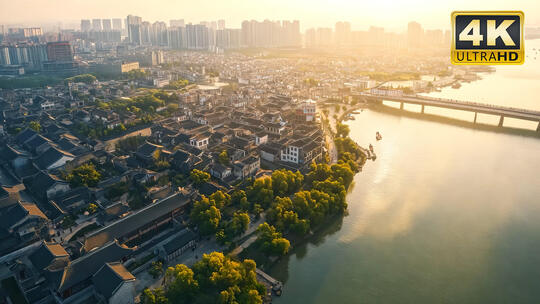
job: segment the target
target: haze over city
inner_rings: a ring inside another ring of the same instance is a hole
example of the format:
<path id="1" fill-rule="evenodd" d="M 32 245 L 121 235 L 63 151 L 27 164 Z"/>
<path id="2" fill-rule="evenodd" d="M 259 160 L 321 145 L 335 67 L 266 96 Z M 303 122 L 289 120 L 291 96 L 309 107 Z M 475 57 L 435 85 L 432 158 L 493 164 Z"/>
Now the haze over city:
<path id="1" fill-rule="evenodd" d="M 249 1 L 243 0 L 220 1 L 212 0 L 195 3 L 191 1 L 159 0 L 155 1 L 135 0 L 106 1 L 56 0 L 45 1 L 33 0 L 20 0 L 16 1 L 0 0 L 0 19 L 3 24 L 25 24 L 29 26 L 36 26 L 42 23 L 62 24 L 66 28 L 75 26 L 81 18 L 112 18 L 129 14 L 142 16 L 145 20 L 154 21 L 183 18 L 188 22 L 197 22 L 207 20 L 225 19 L 230 26 L 238 27 L 243 19 L 300 20 L 303 30 L 310 27 L 324 27 L 331 26 L 337 21 L 349 21 L 354 29 L 365 29 L 371 25 L 380 26 L 393 31 L 404 30 L 408 21 L 416 20 L 427 28 L 449 28 L 450 12 L 457 10 L 526 10 L 526 26 L 536 26 L 540 25 L 540 2 L 536 1 L 519 0 L 510 2 L 503 0 L 487 1 L 489 0 L 473 1 L 462 0 L 454 1 L 434 1 L 424 0 L 398 1 L 384 0 L 380 1 L 316 0 L 302 0 L 298 1 L 276 0 Z"/>
<path id="2" fill-rule="evenodd" d="M 488 303 L 530 304 L 540 300 L 540 88 L 540 0 L 374 1 L 316 0 L 155 0 L 0 0 L 0 304 L 169 304 Z"/>

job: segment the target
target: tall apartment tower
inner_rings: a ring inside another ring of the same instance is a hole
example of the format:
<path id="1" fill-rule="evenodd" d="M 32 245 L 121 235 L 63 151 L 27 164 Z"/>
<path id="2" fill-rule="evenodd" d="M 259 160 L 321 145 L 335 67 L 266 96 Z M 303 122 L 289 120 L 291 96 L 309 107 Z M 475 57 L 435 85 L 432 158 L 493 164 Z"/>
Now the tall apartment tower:
<path id="1" fill-rule="evenodd" d="M 81 19 L 81 31 L 86 32 L 90 31 L 92 27 L 91 22 L 91 21 L 87 19 L 83 19 L 82 21 Z"/>
<path id="2" fill-rule="evenodd" d="M 128 32 L 128 36 L 129 42 L 130 42 L 137 45 L 141 45 L 142 43 L 142 18 L 137 16 L 129 15 L 128 15 L 126 19 L 126 25 Z"/>
<path id="3" fill-rule="evenodd" d="M 47 43 L 47 56 L 49 61 L 61 62 L 72 61 L 73 59 L 73 55 L 70 43 L 67 41 L 60 41 L 58 42 L 51 42 Z"/>
<path id="4" fill-rule="evenodd" d="M 111 19 L 102 19 L 102 29 L 105 31 L 111 31 L 112 29 L 112 24 Z"/>
<path id="5" fill-rule="evenodd" d="M 93 19 L 92 22 L 92 29 L 95 31 L 101 31 L 103 29 L 102 24 L 102 20 L 100 19 Z"/>
<path id="6" fill-rule="evenodd" d="M 114 18 L 113 20 L 112 18 L 112 26 L 113 30 L 118 31 L 122 31 L 123 28 L 122 23 L 122 19 L 118 18 Z"/>
<path id="7" fill-rule="evenodd" d="M 337 22 L 335 25 L 335 41 L 337 45 L 345 45 L 350 44 L 351 40 L 351 26 L 349 22 Z"/>
<path id="8" fill-rule="evenodd" d="M 169 25 L 170 23 L 170 27 L 185 27 L 185 23 L 184 19 L 173 19 L 175 20 L 170 20 Z"/>
<path id="9" fill-rule="evenodd" d="M 217 29 L 220 30 L 224 30 L 225 28 L 225 20 L 221 19 L 217 21 Z"/>

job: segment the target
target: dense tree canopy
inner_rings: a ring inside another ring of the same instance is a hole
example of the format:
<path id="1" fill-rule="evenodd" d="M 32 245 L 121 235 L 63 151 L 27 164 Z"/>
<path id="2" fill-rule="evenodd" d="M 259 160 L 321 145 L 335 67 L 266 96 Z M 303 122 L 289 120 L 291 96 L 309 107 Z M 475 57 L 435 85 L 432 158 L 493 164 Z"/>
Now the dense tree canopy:
<path id="1" fill-rule="evenodd" d="M 218 252 L 213 252 L 209 254 L 204 254 L 201 260 L 194 265 L 192 269 L 182 264 L 167 269 L 163 283 L 163 289 L 144 290 L 142 299 L 144 304 L 181 304 L 185 303 L 204 304 L 208 303 L 241 304 L 261 304 L 266 288 L 256 280 L 256 265 L 254 261 L 247 259 L 241 262 L 235 261 Z"/>
<path id="2" fill-rule="evenodd" d="M 83 83 L 90 84 L 96 81 L 97 79 L 94 75 L 90 74 L 80 74 L 82 75 L 77 75 L 72 77 L 66 78 L 64 81 L 65 84 L 72 83 Z"/>
<path id="3" fill-rule="evenodd" d="M 200 185 L 210 180 L 210 174 L 204 171 L 202 171 L 197 169 L 193 169 L 190 174 L 190 178 L 193 182 L 196 185 Z"/>
<path id="4" fill-rule="evenodd" d="M 86 163 L 74 169 L 66 176 L 66 180 L 69 182 L 72 187 L 75 187 L 83 185 L 89 187 L 95 187 L 101 178 L 101 174 L 97 171 L 93 163 Z"/>
<path id="5" fill-rule="evenodd" d="M 287 239 L 283 238 L 281 233 L 277 231 L 275 227 L 270 225 L 266 222 L 257 227 L 257 236 L 256 245 L 264 252 L 271 255 L 276 255 L 278 256 L 287 254 L 290 246 L 290 242 Z"/>

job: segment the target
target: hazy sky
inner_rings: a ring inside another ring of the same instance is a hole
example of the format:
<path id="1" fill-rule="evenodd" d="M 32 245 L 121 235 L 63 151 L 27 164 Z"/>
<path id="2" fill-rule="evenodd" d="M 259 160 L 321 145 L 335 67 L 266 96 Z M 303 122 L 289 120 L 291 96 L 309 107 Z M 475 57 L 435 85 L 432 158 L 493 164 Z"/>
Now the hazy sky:
<path id="1" fill-rule="evenodd" d="M 353 29 L 366 29 L 371 25 L 381 26 L 393 30 L 404 30 L 408 21 L 416 20 L 426 28 L 449 28 L 450 13 L 454 10 L 521 10 L 525 12 L 526 26 L 540 26 L 540 0 L 457 0 L 453 1 L 427 0 L 410 0 L 406 1 L 374 0 L 365 1 L 355 0 L 191 0 L 24 0 L 0 0 L 0 24 L 19 24 L 38 25 L 45 22 L 62 22 L 65 27 L 79 24 L 81 18 L 124 18 L 129 14 L 137 15 L 148 21 L 179 19 L 183 18 L 188 22 L 197 22 L 207 20 L 225 19 L 228 27 L 239 27 L 242 20 L 249 19 L 262 20 L 266 18 L 274 20 L 297 19 L 301 21 L 302 31 L 309 27 L 322 26 L 332 26 L 337 20 L 351 21 Z"/>

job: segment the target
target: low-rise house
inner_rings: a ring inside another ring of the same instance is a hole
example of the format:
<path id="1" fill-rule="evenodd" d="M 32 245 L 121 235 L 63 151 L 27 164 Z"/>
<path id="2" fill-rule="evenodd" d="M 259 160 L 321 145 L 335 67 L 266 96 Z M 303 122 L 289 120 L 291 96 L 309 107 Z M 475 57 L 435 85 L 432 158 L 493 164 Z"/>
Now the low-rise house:
<path id="1" fill-rule="evenodd" d="M 284 145 L 281 151 L 281 161 L 286 162 L 302 165 L 310 164 L 314 160 L 320 160 L 322 157 L 322 143 L 316 143 L 311 139 L 305 138 L 300 140 L 291 141 Z"/>
<path id="2" fill-rule="evenodd" d="M 47 138 L 39 134 L 37 134 L 32 137 L 26 141 L 24 142 L 23 146 L 29 151 L 30 151 L 35 154 L 38 155 L 42 153 L 52 146 L 52 142 Z"/>
<path id="3" fill-rule="evenodd" d="M 227 177 L 231 176 L 232 172 L 231 168 L 223 165 L 219 163 L 214 163 L 211 165 L 210 172 L 210 173 L 212 176 L 222 180 L 227 178 Z"/>
<path id="4" fill-rule="evenodd" d="M 176 193 L 166 198 L 162 199 L 139 210 L 101 229 L 91 233 L 87 236 L 83 247 L 86 252 L 90 252 L 92 249 L 97 248 L 112 240 L 116 239 L 123 243 L 135 243 L 144 236 L 159 232 L 159 228 L 171 222 L 173 218 L 182 214 L 186 211 L 190 198 L 181 193 Z"/>
<path id="5" fill-rule="evenodd" d="M 48 271 L 45 275 L 48 280 L 52 290 L 60 297 L 62 301 L 67 301 L 70 297 L 74 297 L 79 293 L 84 293 L 88 288 L 92 288 L 93 283 L 92 278 L 106 263 L 117 262 L 124 262 L 131 257 L 135 249 L 120 245 L 117 241 L 113 240 L 106 243 L 102 246 L 68 263 L 66 267 L 60 270 L 52 271 Z"/>
<path id="6" fill-rule="evenodd" d="M 162 146 L 147 142 L 146 142 L 140 146 L 135 153 L 136 157 L 148 165 L 153 163 L 155 159 L 159 159 L 160 157 L 164 157 L 168 158 L 171 153 Z"/>
<path id="7" fill-rule="evenodd" d="M 51 199 L 55 197 L 68 191 L 70 188 L 68 183 L 54 175 L 47 173 L 43 171 L 39 171 L 36 175 L 25 180 L 25 184 L 26 188 L 40 199 Z"/>
<path id="8" fill-rule="evenodd" d="M 35 162 L 38 167 L 43 170 L 51 170 L 63 167 L 67 162 L 72 161 L 75 157 L 74 155 L 68 152 L 62 150 L 53 146 L 51 146 L 36 159 Z"/>
<path id="9" fill-rule="evenodd" d="M 259 170 L 260 168 L 260 158 L 257 156 L 250 156 L 240 161 L 236 161 L 233 166 L 234 170 L 234 176 L 238 178 L 246 178 L 246 177 L 255 175 Z"/>
<path id="10" fill-rule="evenodd" d="M 160 249 L 160 255 L 165 261 L 169 262 L 175 259 L 180 256 L 185 252 L 190 249 L 195 248 L 197 244 L 197 235 L 189 229 L 185 229 L 178 235 L 172 239 L 168 242 L 162 245 Z"/>
<path id="11" fill-rule="evenodd" d="M 67 266 L 71 258 L 62 245 L 55 243 L 51 243 L 43 241 L 39 247 L 35 251 L 29 255 L 29 259 L 37 271 L 42 272 L 49 270 L 58 269 L 62 269 Z"/>
<path id="12" fill-rule="evenodd" d="M 191 136 L 189 140 L 189 144 L 192 146 L 203 150 L 207 148 L 210 140 L 211 134 L 210 132 L 206 132 L 197 134 Z"/>
<path id="13" fill-rule="evenodd" d="M 135 287 L 136 279 L 120 262 L 113 262 L 111 263 L 106 263 L 93 275 L 92 280 L 97 297 L 100 298 L 109 304 L 133 304 L 136 294 Z"/>
<path id="14" fill-rule="evenodd" d="M 47 227 L 49 220 L 45 214 L 33 203 L 23 202 L 19 202 L 5 209 L 0 212 L 0 226 L 1 230 L 0 235 L 6 236 L 11 235 L 15 236 L 23 242 L 26 242 L 37 238 L 43 229 Z"/>

